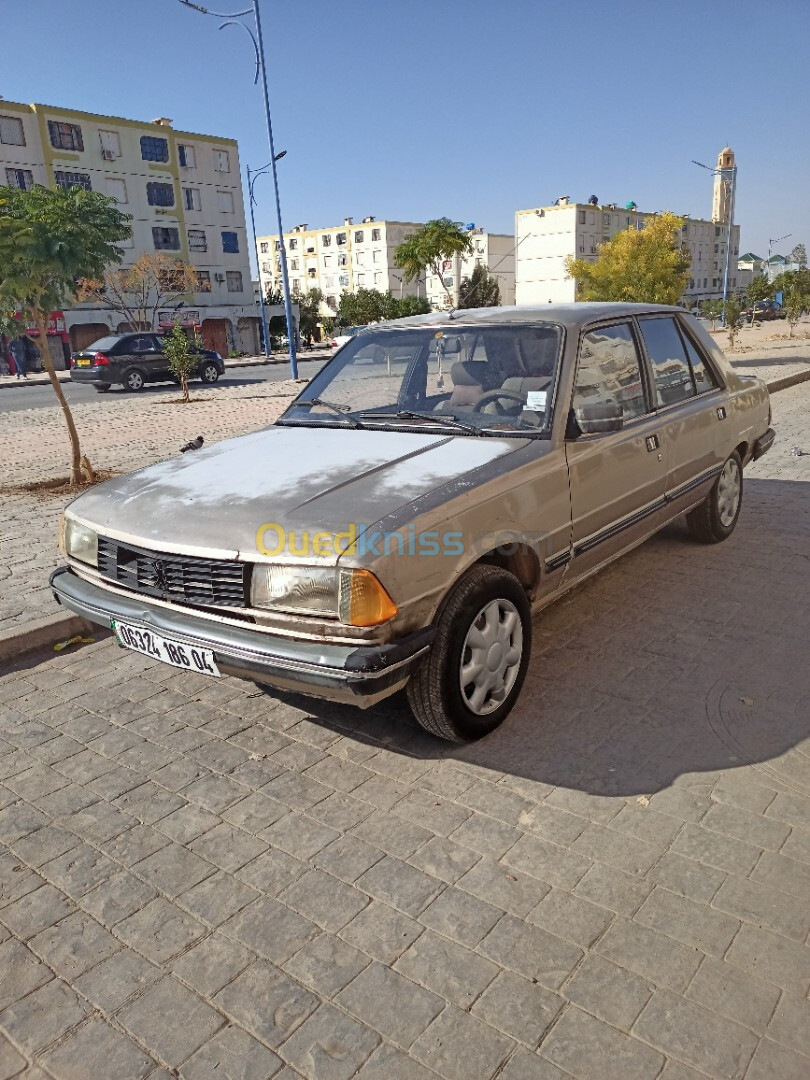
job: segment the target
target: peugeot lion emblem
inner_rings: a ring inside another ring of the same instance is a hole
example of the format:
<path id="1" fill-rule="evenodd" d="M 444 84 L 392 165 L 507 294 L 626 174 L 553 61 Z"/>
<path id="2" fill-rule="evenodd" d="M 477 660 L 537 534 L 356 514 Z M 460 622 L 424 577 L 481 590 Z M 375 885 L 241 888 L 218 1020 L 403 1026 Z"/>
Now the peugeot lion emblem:
<path id="1" fill-rule="evenodd" d="M 168 592 L 169 588 L 169 583 L 166 566 L 164 562 L 160 560 L 153 560 L 151 566 L 151 570 L 155 587 L 164 592 Z"/>

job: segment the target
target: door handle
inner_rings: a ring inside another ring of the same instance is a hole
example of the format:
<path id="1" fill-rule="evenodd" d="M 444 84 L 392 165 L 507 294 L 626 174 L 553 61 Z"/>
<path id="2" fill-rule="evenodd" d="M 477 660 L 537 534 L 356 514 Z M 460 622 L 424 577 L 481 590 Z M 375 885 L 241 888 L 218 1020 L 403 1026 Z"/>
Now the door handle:
<path id="1" fill-rule="evenodd" d="M 653 435 L 647 436 L 645 441 L 647 450 L 649 452 L 653 452 L 659 448 L 659 441 L 657 435 Z"/>
<path id="2" fill-rule="evenodd" d="M 725 407 L 721 406 L 716 409 L 717 418 L 720 420 L 724 420 L 726 417 L 726 411 Z"/>

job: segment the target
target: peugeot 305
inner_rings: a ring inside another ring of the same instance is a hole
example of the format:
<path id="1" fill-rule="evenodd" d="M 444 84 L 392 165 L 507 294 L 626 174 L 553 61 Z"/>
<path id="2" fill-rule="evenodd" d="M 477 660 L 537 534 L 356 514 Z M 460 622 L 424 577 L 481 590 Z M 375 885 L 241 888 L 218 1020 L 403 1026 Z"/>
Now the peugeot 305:
<path id="1" fill-rule="evenodd" d="M 307 385 L 274 425 L 109 481 L 80 495 L 65 512 L 60 543 L 67 562 L 53 573 L 50 584 L 59 603 L 112 630 L 121 646 L 204 676 L 234 675 L 276 688 L 369 707 L 403 688 L 417 721 L 434 735 L 461 742 L 479 738 L 502 724 L 518 697 L 529 664 L 533 613 L 682 514 L 696 540 L 716 544 L 732 535 L 742 507 L 744 467 L 767 451 L 774 439 L 768 393 L 762 381 L 737 374 L 708 334 L 682 309 L 646 305 L 583 303 L 436 313 L 369 327 L 353 337 Z"/>

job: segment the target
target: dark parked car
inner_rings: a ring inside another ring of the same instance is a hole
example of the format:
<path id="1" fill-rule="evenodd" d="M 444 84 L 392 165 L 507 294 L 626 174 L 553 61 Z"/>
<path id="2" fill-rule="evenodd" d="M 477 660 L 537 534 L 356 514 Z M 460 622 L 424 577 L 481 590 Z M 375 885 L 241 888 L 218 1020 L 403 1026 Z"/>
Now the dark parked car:
<path id="1" fill-rule="evenodd" d="M 163 350 L 163 338 L 161 334 L 142 332 L 100 338 L 86 349 L 73 354 L 71 361 L 71 380 L 80 383 L 90 383 L 99 392 L 106 392 L 115 384 L 121 384 L 125 390 L 136 392 L 141 390 L 147 382 L 172 381 L 174 377 L 169 368 L 168 360 Z M 193 345 L 192 350 L 200 356 L 196 376 L 206 383 L 215 383 L 226 369 L 219 353 Z"/>
<path id="2" fill-rule="evenodd" d="M 783 308 L 773 300 L 760 300 L 746 310 L 745 315 L 749 322 L 754 321 L 766 321 L 785 318 L 785 312 Z"/>

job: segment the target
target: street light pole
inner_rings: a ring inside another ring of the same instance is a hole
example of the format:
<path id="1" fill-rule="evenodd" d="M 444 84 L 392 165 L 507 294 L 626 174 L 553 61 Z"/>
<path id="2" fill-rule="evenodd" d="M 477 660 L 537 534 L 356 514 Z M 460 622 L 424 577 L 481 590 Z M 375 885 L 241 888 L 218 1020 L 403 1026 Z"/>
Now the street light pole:
<path id="1" fill-rule="evenodd" d="M 264 355 L 268 358 L 270 354 L 269 343 L 269 337 L 264 294 L 261 275 L 261 263 L 257 246 L 257 240 L 254 209 L 255 199 L 253 192 L 255 181 L 260 175 L 265 175 L 270 168 L 270 162 L 258 170 L 251 170 L 249 164 L 246 168 L 250 211 L 254 250 L 256 254 L 259 277 L 259 304 L 264 346 Z M 286 149 L 277 155 L 274 161 L 279 160 L 287 154 Z"/>
<path id="2" fill-rule="evenodd" d="M 772 249 L 773 245 L 780 242 L 785 239 L 793 235 L 791 234 L 786 234 L 778 238 L 770 239 L 769 240 L 767 270 L 767 277 L 770 284 L 771 279 L 771 266 L 770 262 Z"/>
<path id="3" fill-rule="evenodd" d="M 280 252 L 282 283 L 289 347 L 291 378 L 298 379 L 295 339 L 296 335 L 292 314 L 292 307 L 289 288 L 280 201 L 267 78 L 259 5 L 259 0 L 252 0 L 252 6 L 240 11 L 229 13 L 217 13 L 189 0 L 179 0 L 180 3 L 200 13 L 225 20 L 218 29 L 232 25 L 240 27 L 249 35 L 253 43 L 256 59 L 256 72 L 254 78 L 254 84 L 258 81 L 259 71 L 262 76 L 263 98 L 275 196 Z M 237 20 L 252 13 L 254 17 L 256 29 L 256 36 L 246 24 Z"/>

